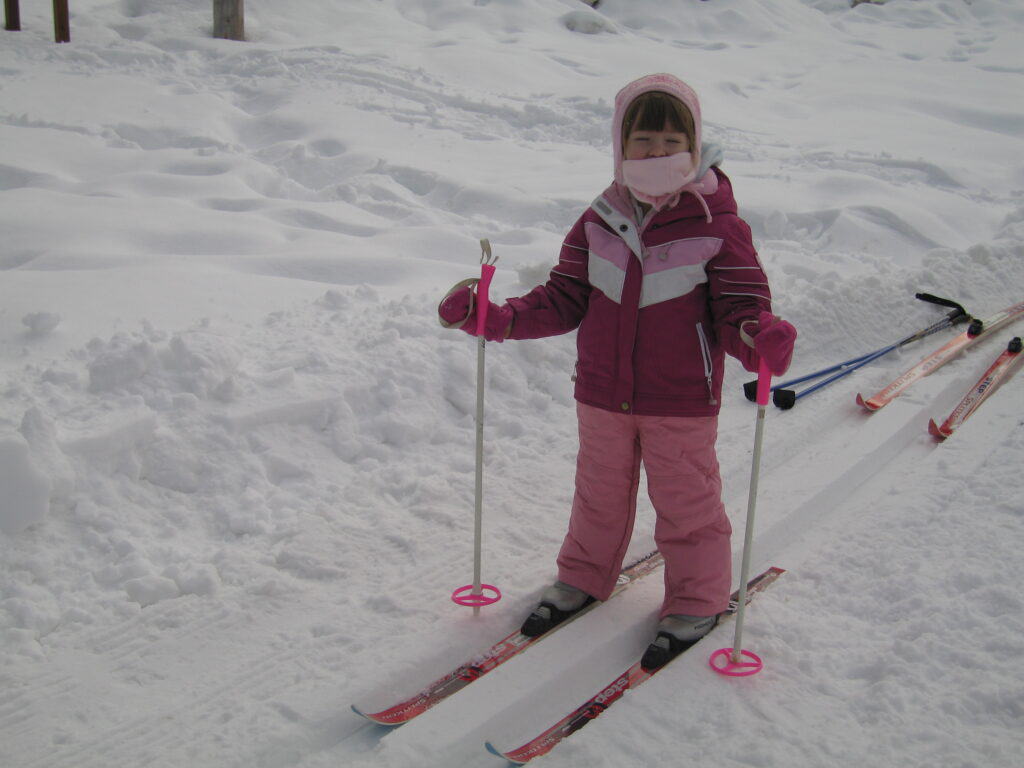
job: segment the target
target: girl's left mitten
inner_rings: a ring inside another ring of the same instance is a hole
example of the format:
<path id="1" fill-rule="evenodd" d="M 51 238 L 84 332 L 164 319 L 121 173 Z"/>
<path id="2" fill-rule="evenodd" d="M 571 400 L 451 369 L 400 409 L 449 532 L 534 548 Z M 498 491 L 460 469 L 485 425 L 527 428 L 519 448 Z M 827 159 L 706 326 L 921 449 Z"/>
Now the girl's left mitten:
<path id="1" fill-rule="evenodd" d="M 768 366 L 773 375 L 782 375 L 789 367 L 793 355 L 797 332 L 792 324 L 767 312 L 760 312 L 757 331 L 753 338 L 755 351 Z"/>

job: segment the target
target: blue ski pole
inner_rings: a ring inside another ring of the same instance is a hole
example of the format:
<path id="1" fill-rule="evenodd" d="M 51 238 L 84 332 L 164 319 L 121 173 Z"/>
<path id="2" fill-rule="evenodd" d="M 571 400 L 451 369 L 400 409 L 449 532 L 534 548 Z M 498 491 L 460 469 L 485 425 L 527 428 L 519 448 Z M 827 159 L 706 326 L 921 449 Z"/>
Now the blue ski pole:
<path id="1" fill-rule="evenodd" d="M 835 372 L 871 359 L 880 352 L 891 350 L 891 344 L 885 347 L 836 364 L 828 367 L 772 386 L 770 391 L 774 392 L 780 389 L 786 389 L 805 382 L 814 380 Z M 747 399 L 754 402 L 759 380 L 752 380 L 744 384 L 744 393 Z"/>
<path id="2" fill-rule="evenodd" d="M 778 384 L 772 387 L 774 405 L 782 409 L 793 408 L 797 400 L 818 390 L 894 350 L 970 318 L 963 306 L 956 302 L 926 293 L 917 293 L 914 298 L 943 306 L 950 307 L 954 310 L 941 320 L 898 341 L 862 355 L 805 375 Z M 744 392 L 748 399 L 753 399 L 757 383 L 753 381 L 744 385 Z M 818 379 L 823 379 L 799 392 L 792 391 L 791 387 Z"/>

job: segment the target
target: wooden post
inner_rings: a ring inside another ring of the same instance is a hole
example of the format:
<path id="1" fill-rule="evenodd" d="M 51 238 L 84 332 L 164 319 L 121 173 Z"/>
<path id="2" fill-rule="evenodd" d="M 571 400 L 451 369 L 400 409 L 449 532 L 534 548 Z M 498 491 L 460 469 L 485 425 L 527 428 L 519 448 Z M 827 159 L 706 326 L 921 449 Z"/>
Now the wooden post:
<path id="1" fill-rule="evenodd" d="M 17 31 L 21 29 L 20 19 L 19 0 L 4 0 L 5 14 L 5 26 L 6 30 Z"/>
<path id="2" fill-rule="evenodd" d="M 213 0 L 214 26 L 214 37 L 240 41 L 244 40 L 244 0 Z"/>
<path id="3" fill-rule="evenodd" d="M 70 42 L 70 30 L 68 0 L 53 0 L 53 11 L 55 31 L 55 40 L 57 43 Z"/>

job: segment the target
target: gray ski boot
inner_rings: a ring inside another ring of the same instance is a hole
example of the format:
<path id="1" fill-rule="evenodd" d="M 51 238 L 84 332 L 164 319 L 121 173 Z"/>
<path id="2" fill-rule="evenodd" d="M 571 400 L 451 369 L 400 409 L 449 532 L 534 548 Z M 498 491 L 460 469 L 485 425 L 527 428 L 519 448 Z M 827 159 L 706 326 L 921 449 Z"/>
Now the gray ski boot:
<path id="1" fill-rule="evenodd" d="M 659 622 L 655 641 L 649 645 L 642 658 L 641 665 L 644 670 L 651 671 L 659 668 L 693 645 L 711 630 L 718 623 L 718 615 L 704 617 L 674 614 L 667 616 Z"/>
<path id="2" fill-rule="evenodd" d="M 531 637 L 542 635 L 595 601 L 593 597 L 578 589 L 561 581 L 557 581 L 542 593 L 540 604 L 533 611 L 524 623 L 521 629 L 522 634 Z"/>

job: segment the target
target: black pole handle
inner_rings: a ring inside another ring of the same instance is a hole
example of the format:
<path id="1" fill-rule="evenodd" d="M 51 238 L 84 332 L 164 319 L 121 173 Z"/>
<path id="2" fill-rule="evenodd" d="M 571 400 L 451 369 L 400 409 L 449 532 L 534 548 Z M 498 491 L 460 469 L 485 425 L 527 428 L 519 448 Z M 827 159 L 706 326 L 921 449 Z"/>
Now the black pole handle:
<path id="1" fill-rule="evenodd" d="M 948 307 L 954 310 L 947 316 L 955 323 L 968 319 L 970 315 L 962 305 L 952 300 L 936 296 L 928 293 L 921 292 L 914 295 L 916 299 L 942 306 Z"/>

